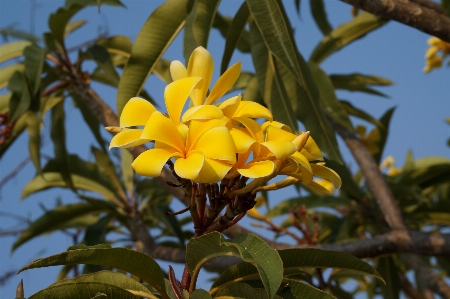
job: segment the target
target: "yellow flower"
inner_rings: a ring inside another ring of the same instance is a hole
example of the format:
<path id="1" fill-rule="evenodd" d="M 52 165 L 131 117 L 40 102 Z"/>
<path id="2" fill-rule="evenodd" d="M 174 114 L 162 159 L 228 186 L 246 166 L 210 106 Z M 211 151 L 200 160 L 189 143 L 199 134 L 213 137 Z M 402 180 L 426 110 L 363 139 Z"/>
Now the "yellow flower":
<path id="1" fill-rule="evenodd" d="M 432 37 L 428 39 L 428 43 L 430 47 L 427 51 L 425 55 L 426 64 L 423 71 L 426 73 L 430 72 L 432 69 L 441 67 L 444 60 L 450 53 L 450 44 L 436 37 Z"/>
<path id="2" fill-rule="evenodd" d="M 401 173 L 402 172 L 401 169 L 400 169 L 396 167 L 395 160 L 392 156 L 387 156 L 382 162 L 379 167 L 381 171 L 382 170 L 387 168 L 387 175 L 390 176 L 395 176 Z"/>
<path id="3" fill-rule="evenodd" d="M 163 167 L 170 158 L 175 158 L 174 168 L 176 173 L 181 177 L 191 180 L 198 183 L 215 183 L 221 181 L 236 161 L 234 143 L 227 128 L 214 120 L 204 122 L 200 121 L 192 120 L 189 127 L 184 124 L 175 125 L 171 120 L 159 112 L 154 112 L 150 117 L 142 133 L 141 138 L 155 140 L 155 146 L 141 154 L 133 161 L 132 166 L 138 174 L 154 177 L 159 176 Z"/>
<path id="4" fill-rule="evenodd" d="M 362 143 L 366 146 L 370 153 L 375 154 L 379 152 L 380 151 L 377 143 L 380 141 L 380 134 L 378 129 L 376 128 L 371 131 L 367 136 L 366 133 L 366 127 L 359 125 L 356 128 L 356 132 L 360 135 L 360 139 Z"/>

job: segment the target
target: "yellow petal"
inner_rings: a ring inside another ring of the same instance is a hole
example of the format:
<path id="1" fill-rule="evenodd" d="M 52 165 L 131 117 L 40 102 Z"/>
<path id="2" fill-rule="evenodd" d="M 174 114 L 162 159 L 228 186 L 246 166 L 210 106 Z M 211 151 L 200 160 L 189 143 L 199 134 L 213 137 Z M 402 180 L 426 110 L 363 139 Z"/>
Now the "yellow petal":
<path id="1" fill-rule="evenodd" d="M 277 141 L 292 142 L 297 136 L 280 128 L 274 127 L 272 126 L 268 126 L 266 130 L 266 141 Z"/>
<path id="2" fill-rule="evenodd" d="M 262 128 L 263 132 L 267 132 L 266 131 L 269 126 L 271 126 L 282 129 L 288 132 L 292 133 L 292 129 L 288 126 L 282 123 L 275 121 L 265 121 L 267 122 L 263 123 Z"/>
<path id="3" fill-rule="evenodd" d="M 209 158 L 205 158 L 205 162 L 198 176 L 194 181 L 198 183 L 210 183 L 208 184 L 216 183 L 222 180 L 231 168 L 233 166 L 223 161 L 214 160 Z"/>
<path id="4" fill-rule="evenodd" d="M 238 168 L 238 172 L 242 175 L 249 178 L 256 178 L 268 176 L 273 173 L 274 169 L 274 165 L 272 161 L 266 161 L 268 160 L 264 161 L 252 162 L 247 164 L 242 167 Z"/>
<path id="5" fill-rule="evenodd" d="M 340 176 L 333 170 L 325 166 L 320 165 L 316 164 L 311 164 L 311 167 L 315 176 L 318 176 L 326 179 L 332 182 L 335 188 L 340 188 L 342 183 Z"/>
<path id="6" fill-rule="evenodd" d="M 201 47 L 197 47 L 193 52 L 190 57 L 188 65 L 187 73 L 189 77 L 199 77 L 203 78 L 204 82 L 201 86 L 197 86 L 196 90 L 191 94 L 191 98 L 193 102 L 194 106 L 200 105 L 204 102 L 206 95 L 208 89 L 210 84 L 214 68 L 214 63 L 213 59 L 211 55 L 205 48 Z"/>
<path id="7" fill-rule="evenodd" d="M 201 135 L 193 145 L 190 150 L 198 150 L 203 152 L 206 157 L 218 160 L 222 160 L 227 161 L 234 164 L 236 161 L 236 153 L 234 143 L 229 131 L 226 127 L 216 127 L 207 131 Z"/>
<path id="8" fill-rule="evenodd" d="M 314 140 L 310 135 L 305 145 L 301 151 L 301 152 L 309 161 L 320 160 L 318 161 L 322 161 L 324 160 L 321 152 L 319 148 Z"/>
<path id="9" fill-rule="evenodd" d="M 220 98 L 227 92 L 229 91 L 238 78 L 240 74 L 241 68 L 241 62 L 237 62 L 224 72 L 215 84 L 207 98 L 205 102 L 206 105 L 210 105 L 216 102 Z"/>
<path id="10" fill-rule="evenodd" d="M 230 130 L 230 133 L 234 142 L 236 148 L 236 152 L 240 154 L 242 154 L 248 151 L 249 149 L 256 141 L 248 134 L 246 129 L 242 128 L 232 128 L 232 130 Z"/>
<path id="11" fill-rule="evenodd" d="M 271 121 L 273 120 L 273 116 L 269 109 L 255 102 L 249 101 L 241 101 L 240 105 L 235 114 L 235 117 L 242 117 L 259 118 L 263 118 L 267 119 Z"/>
<path id="12" fill-rule="evenodd" d="M 141 139 L 148 139 L 158 141 L 166 144 L 176 149 L 181 153 L 184 153 L 184 143 L 182 137 L 178 131 L 177 128 L 173 122 L 158 111 L 155 111 L 150 117 L 147 122 L 141 135 Z"/>
<path id="13" fill-rule="evenodd" d="M 156 108 L 148 101 L 138 97 L 133 97 L 126 103 L 121 114 L 120 119 L 120 128 L 135 126 L 144 126 L 152 113 L 156 111 Z"/>
<path id="14" fill-rule="evenodd" d="M 294 144 L 292 142 L 280 141 L 267 141 L 260 144 L 265 147 L 278 159 L 289 156 L 296 152 L 296 148 Z"/>
<path id="15" fill-rule="evenodd" d="M 193 151 L 188 154 L 186 158 L 180 158 L 175 161 L 174 167 L 175 171 L 180 177 L 192 180 L 196 179 L 200 171 L 204 164 L 205 156 L 201 151 Z"/>
<path id="16" fill-rule="evenodd" d="M 131 165 L 138 174 L 145 176 L 156 177 L 160 175 L 162 169 L 167 161 L 177 153 L 174 151 L 170 151 L 163 149 L 154 148 L 146 151 L 140 154 L 134 161 Z"/>
<path id="17" fill-rule="evenodd" d="M 164 93 L 164 97 L 167 110 L 171 120 L 177 125 L 179 124 L 180 120 L 181 113 L 183 109 L 188 97 L 196 86 L 201 84 L 201 77 L 188 77 L 175 81 L 170 84 L 166 86 Z"/>
<path id="18" fill-rule="evenodd" d="M 233 121 L 234 120 L 241 123 L 243 125 L 244 125 L 250 134 L 255 140 L 259 142 L 263 142 L 263 134 L 261 128 L 261 127 L 256 121 L 246 117 L 234 117 Z"/>
<path id="19" fill-rule="evenodd" d="M 306 157 L 300 153 L 296 151 L 295 153 L 290 156 L 298 165 L 300 165 L 308 171 L 311 175 L 312 177 L 313 171 L 311 165 Z"/>
<path id="20" fill-rule="evenodd" d="M 301 151 L 307 142 L 308 139 L 310 135 L 310 133 L 308 130 L 307 132 L 303 132 L 298 135 L 292 142 L 293 143 L 296 145 L 297 151 Z"/>
<path id="21" fill-rule="evenodd" d="M 177 129 L 181 136 L 183 141 L 183 144 L 186 144 L 186 141 L 189 130 L 189 127 L 187 125 L 180 123 L 177 127 Z"/>
<path id="22" fill-rule="evenodd" d="M 233 97 L 226 100 L 218 105 L 218 107 L 222 110 L 224 115 L 229 118 L 232 119 L 235 114 L 235 113 L 239 107 L 239 105 L 241 101 L 241 95 L 239 95 L 234 97 Z"/>
<path id="23" fill-rule="evenodd" d="M 112 139 L 110 143 L 109 149 L 116 147 L 127 148 L 136 146 L 141 145 L 151 140 L 149 139 L 140 139 L 143 130 L 139 129 L 127 129 L 115 135 Z"/>
<path id="24" fill-rule="evenodd" d="M 198 106 L 195 106 L 190 108 L 183 114 L 182 118 L 182 122 L 186 122 L 192 120 L 201 120 L 218 119 L 222 119 L 224 115 L 223 114 L 221 109 L 215 106 L 211 105 L 202 105 Z"/>
<path id="25" fill-rule="evenodd" d="M 316 191 L 323 194 L 333 194 L 335 190 L 332 184 L 328 184 L 320 183 L 313 181 L 312 181 L 306 185 L 308 186 L 315 191 Z"/>
<path id="26" fill-rule="evenodd" d="M 189 151 L 193 145 L 202 134 L 212 128 L 221 126 L 222 127 L 226 125 L 227 121 L 228 120 L 222 119 L 212 119 L 204 121 L 200 120 L 194 120 L 190 121 L 189 128 L 189 130 L 186 143 L 186 150 Z"/>
<path id="27" fill-rule="evenodd" d="M 188 77 L 187 76 L 187 70 L 186 68 L 180 61 L 176 60 L 174 61 L 172 61 L 170 65 L 170 73 L 173 81 L 174 81 Z"/>

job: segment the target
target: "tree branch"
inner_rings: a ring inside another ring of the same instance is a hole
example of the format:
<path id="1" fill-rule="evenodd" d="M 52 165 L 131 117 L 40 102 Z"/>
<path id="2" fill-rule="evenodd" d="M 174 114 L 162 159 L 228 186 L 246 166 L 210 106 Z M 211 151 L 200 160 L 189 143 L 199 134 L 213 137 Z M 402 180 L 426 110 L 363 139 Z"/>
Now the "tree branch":
<path id="1" fill-rule="evenodd" d="M 423 0 L 355 0 L 340 0 L 356 7 L 376 15 L 389 19 L 394 20 L 419 30 L 423 32 L 437 37 L 447 42 L 450 42 L 450 18 L 442 12 L 442 8 L 438 9 L 438 4 Z"/>

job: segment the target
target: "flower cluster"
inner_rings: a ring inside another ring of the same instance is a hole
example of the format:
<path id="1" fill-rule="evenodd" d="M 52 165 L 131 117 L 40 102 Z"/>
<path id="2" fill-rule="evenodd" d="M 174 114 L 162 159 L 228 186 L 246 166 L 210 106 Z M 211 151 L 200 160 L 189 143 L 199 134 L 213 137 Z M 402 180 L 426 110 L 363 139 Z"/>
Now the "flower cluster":
<path id="1" fill-rule="evenodd" d="M 426 73 L 430 72 L 432 69 L 441 67 L 443 62 L 447 56 L 450 56 L 450 44 L 436 37 L 432 37 L 428 39 L 428 43 L 430 47 L 427 51 L 425 55 L 426 65 L 423 71 Z"/>
<path id="2" fill-rule="evenodd" d="M 258 103 L 243 100 L 241 95 L 231 97 L 219 103 L 216 102 L 229 91 L 240 75 L 241 66 L 239 62 L 230 67 L 218 80 L 208 92 L 214 68 L 212 56 L 206 49 L 199 47 L 191 55 L 187 68 L 179 61 L 172 61 L 170 70 L 173 81 L 165 88 L 164 97 L 167 113 L 162 113 L 146 100 L 139 98 L 131 98 L 125 106 L 120 117 L 120 127 L 108 127 L 110 131 L 118 132 L 111 141 L 110 146 L 126 148 L 152 142 L 154 147 L 140 154 L 131 165 L 139 175 L 154 177 L 159 176 L 164 165 L 173 159 L 173 170 L 180 178 L 190 180 L 195 183 L 214 184 L 225 179 L 229 180 L 239 177 L 247 183 L 232 192 L 237 195 L 265 190 L 278 189 L 301 181 L 320 193 L 331 193 L 342 184 L 339 176 L 332 170 L 324 166 L 323 157 L 319 148 L 308 132 L 304 132 L 297 135 L 287 126 L 274 120 L 270 111 Z M 277 175 L 284 175 L 288 177 L 278 182 L 267 185 L 265 184 Z M 333 184 L 321 184 L 314 180 L 315 176 L 327 180 Z M 185 110 L 187 99 L 190 98 L 190 106 Z M 262 125 L 254 119 L 265 119 Z"/>

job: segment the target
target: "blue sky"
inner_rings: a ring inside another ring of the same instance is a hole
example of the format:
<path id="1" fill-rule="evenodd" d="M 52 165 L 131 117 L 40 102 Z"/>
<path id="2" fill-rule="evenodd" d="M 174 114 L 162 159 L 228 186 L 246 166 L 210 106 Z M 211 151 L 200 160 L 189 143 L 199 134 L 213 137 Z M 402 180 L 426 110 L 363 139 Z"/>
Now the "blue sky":
<path id="1" fill-rule="evenodd" d="M 427 35 L 417 30 L 395 22 L 390 21 L 387 25 L 329 57 L 322 65 L 326 72 L 343 74 L 357 72 L 385 77 L 394 82 L 394 86 L 379 88 L 389 99 L 364 94 L 339 91 L 338 98 L 347 100 L 378 118 L 391 107 L 397 107 L 393 117 L 384 157 L 388 155 L 394 156 L 398 166 L 402 165 L 407 151 L 412 150 L 414 157 L 439 156 L 450 158 L 450 148 L 445 144 L 450 135 L 450 126 L 445 123 L 445 118 L 450 116 L 450 84 L 450 68 L 439 69 L 427 74 L 422 73 Z M 106 29 L 110 35 L 122 34 L 134 39 L 148 16 L 161 1 L 125 0 L 126 8 L 103 6 L 99 15 L 96 7 L 89 8 L 74 16 L 74 20 L 85 19 L 90 22 L 82 29 L 72 34 L 68 40 L 69 47 L 93 38 Z M 19 214 L 35 220 L 42 212 L 39 203 L 50 209 L 58 197 L 64 202 L 74 201 L 74 196 L 62 190 L 40 193 L 20 201 L 21 188 L 34 176 L 35 171 L 29 163 L 18 175 L 0 190 L 0 211 Z M 39 36 L 48 29 L 47 24 L 48 15 L 63 4 L 64 0 L 3 0 L 0 12 L 0 28 L 13 24 L 24 30 L 33 30 Z M 16 237 L 0 238 L 0 273 L 20 267 L 38 257 L 37 252 L 45 256 L 63 251 L 72 244 L 71 239 L 61 233 L 32 240 L 11 255 L 10 248 Z M 295 31 L 296 43 L 306 60 L 322 36 L 310 17 L 308 1 L 302 1 L 300 18 L 292 1 L 285 0 L 285 4 Z M 71 102 L 67 101 L 66 106 L 67 120 L 70 125 L 68 136 L 69 151 L 78 153 L 82 158 L 92 158 L 89 149 L 94 140 L 83 126 L 79 126 L 81 119 L 77 109 L 73 109 Z M 16 276 L 0 290 L 1 297 L 12 297 L 19 279 L 24 278 L 26 297 L 54 282 L 57 271 L 53 269 L 39 269 L 28 271 Z M 27 156 L 27 137 L 22 136 L 0 161 L 0 180 Z M 331 24 L 335 26 L 351 19 L 350 6 L 339 1 L 329 0 L 325 2 Z M 217 68 L 213 80 L 218 78 L 224 40 L 217 31 L 213 29 L 208 48 L 215 58 Z M 154 98 L 164 107 L 162 100 L 164 85 L 157 77 L 151 76 L 145 86 Z M 183 60 L 182 49 L 182 39 L 179 35 L 164 57 L 170 60 Z M 115 107 L 116 90 L 100 85 L 93 86 L 111 106 Z M 224 14 L 233 15 L 243 1 L 224 0 L 219 9 Z M 253 70 L 250 56 L 237 53 L 232 57 L 232 63 L 243 60 L 243 70 Z M 0 215 L 0 230 L 6 230 L 17 228 L 16 220 Z M 52 149 L 49 140 L 49 128 L 47 123 L 43 129 L 47 138 L 42 152 L 52 154 Z M 355 163 L 343 146 L 342 149 L 346 162 L 354 169 Z M 32 2 L 37 5 L 34 24 L 30 24 Z M 292 190 L 276 192 L 276 196 L 284 197 L 292 196 Z M 86 63 L 85 68 L 93 67 Z"/>

